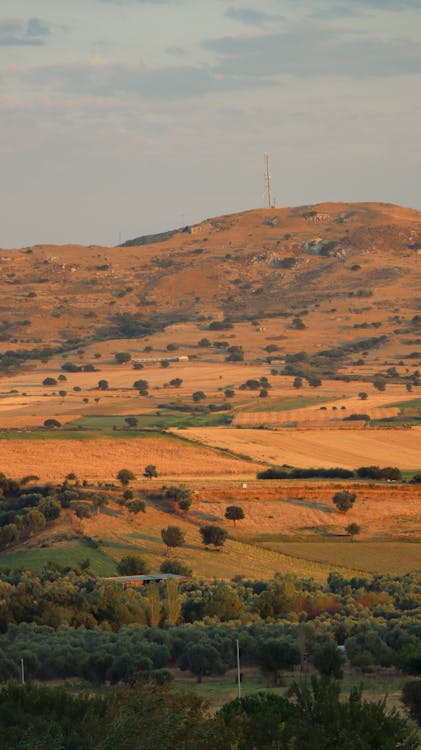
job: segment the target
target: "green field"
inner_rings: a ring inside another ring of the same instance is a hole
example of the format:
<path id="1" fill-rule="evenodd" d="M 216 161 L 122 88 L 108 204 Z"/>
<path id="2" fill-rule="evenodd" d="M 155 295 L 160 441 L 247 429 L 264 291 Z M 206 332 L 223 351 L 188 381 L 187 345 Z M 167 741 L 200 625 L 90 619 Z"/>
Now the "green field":
<path id="1" fill-rule="evenodd" d="M 136 417 L 138 421 L 138 427 L 135 429 L 150 428 L 188 427 L 215 426 L 227 424 L 227 412 L 209 413 L 199 414 L 162 409 L 158 410 L 154 413 L 135 415 L 137 414 L 130 415 Z M 92 416 L 84 417 L 68 424 L 72 427 L 80 427 L 99 430 L 112 430 L 113 426 L 120 428 L 127 427 L 124 416 Z"/>
<path id="2" fill-rule="evenodd" d="M 0 556 L 0 567 L 5 568 L 32 569 L 38 574 L 50 560 L 60 565 L 73 567 L 88 559 L 90 560 L 90 569 L 95 573 L 99 575 L 113 575 L 117 573 L 116 563 L 102 551 L 94 548 L 82 542 L 77 542 L 67 546 L 33 549 L 7 553 Z"/>
<path id="3" fill-rule="evenodd" d="M 351 570 L 358 570 L 367 574 L 383 574 L 402 575 L 408 572 L 421 569 L 421 544 L 417 542 L 383 541 L 362 541 L 345 539 L 341 541 L 289 541 L 277 540 L 274 536 L 268 539 L 262 535 L 253 540 L 266 548 L 271 549 L 294 558 L 301 563 L 304 561 L 328 565 L 335 569 L 339 566 Z"/>
<path id="4" fill-rule="evenodd" d="M 235 412 L 279 412 L 298 409 L 333 401 L 338 399 L 327 396 L 300 396 L 276 398 L 272 399 L 258 398 L 251 400 L 243 401 L 235 405 Z"/>
<path id="5" fill-rule="evenodd" d="M 370 421 L 370 426 L 376 427 L 377 426 L 381 426 L 388 423 L 395 425 L 411 424 L 416 425 L 421 425 L 421 398 L 415 398 L 407 401 L 396 402 L 384 405 L 388 407 L 399 408 L 400 412 L 399 416 Z"/>

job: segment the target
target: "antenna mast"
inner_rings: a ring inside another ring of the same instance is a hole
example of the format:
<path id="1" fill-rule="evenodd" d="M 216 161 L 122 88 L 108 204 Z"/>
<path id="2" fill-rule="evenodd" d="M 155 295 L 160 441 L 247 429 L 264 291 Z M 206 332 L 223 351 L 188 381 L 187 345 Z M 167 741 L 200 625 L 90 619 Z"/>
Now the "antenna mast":
<path id="1" fill-rule="evenodd" d="M 265 208 L 272 208 L 272 202 L 271 179 L 271 175 L 269 167 L 269 155 L 266 151 L 264 154 L 265 174 L 264 172 L 265 195 Z"/>

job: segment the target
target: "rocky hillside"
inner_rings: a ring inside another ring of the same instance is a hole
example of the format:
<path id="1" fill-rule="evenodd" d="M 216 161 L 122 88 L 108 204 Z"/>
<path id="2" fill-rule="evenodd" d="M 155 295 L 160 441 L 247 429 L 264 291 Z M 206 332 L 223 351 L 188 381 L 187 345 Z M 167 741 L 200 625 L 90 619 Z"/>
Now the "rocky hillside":
<path id="1" fill-rule="evenodd" d="M 345 204 L 334 203 L 285 209 L 256 210 L 212 219 L 191 227 L 135 240 L 116 248 L 41 245 L 15 250 L 0 250 L 0 284 L 1 298 L 0 335 L 2 351 L 46 346 L 74 346 L 92 340 L 139 337 L 160 330 L 171 323 L 190 321 L 206 327 L 224 320 L 236 321 L 278 317 L 289 319 L 294 338 L 306 316 L 332 314 L 347 321 L 346 329 L 370 328 L 370 334 L 353 331 L 352 337 L 372 334 L 376 326 L 388 338 L 407 333 L 410 342 L 420 337 L 418 314 L 421 306 L 421 212 L 384 204 Z M 324 345 L 315 336 L 314 347 Z"/>

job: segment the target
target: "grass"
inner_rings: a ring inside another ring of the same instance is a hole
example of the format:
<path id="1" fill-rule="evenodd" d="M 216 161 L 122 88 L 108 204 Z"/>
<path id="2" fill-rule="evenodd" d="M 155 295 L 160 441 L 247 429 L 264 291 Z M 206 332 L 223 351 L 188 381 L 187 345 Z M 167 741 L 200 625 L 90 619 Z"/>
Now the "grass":
<path id="1" fill-rule="evenodd" d="M 98 537 L 90 530 L 103 553 L 117 561 L 127 554 L 137 554 L 145 558 L 153 572 L 158 570 L 165 556 L 165 549 L 161 537 L 161 528 L 169 523 L 180 525 L 186 534 L 186 545 L 173 551 L 170 556 L 181 560 L 193 570 L 193 576 L 228 579 L 240 574 L 255 579 L 269 579 L 276 573 L 296 575 L 300 577 L 311 577 L 323 583 L 332 569 L 345 575 L 350 571 L 334 561 L 324 562 L 296 557 L 275 548 L 232 539 L 228 539 L 221 551 L 209 551 L 204 548 L 196 525 L 183 522 L 178 516 L 169 515 L 154 522 L 148 521 L 147 514 L 129 525 L 122 519 L 115 522 L 110 530 Z M 355 567 L 350 570 L 353 576 L 362 572 Z"/>
<path id="2" fill-rule="evenodd" d="M 228 423 L 226 419 L 228 412 L 198 414 L 181 412 L 169 410 L 160 410 L 155 413 L 134 415 L 138 421 L 138 425 L 136 429 L 149 428 L 163 429 L 172 427 L 176 428 L 185 427 L 216 426 Z M 93 416 L 91 417 L 84 417 L 68 424 L 72 427 L 80 427 L 99 430 L 112 430 L 113 426 L 120 428 L 127 427 L 124 416 Z M 133 429 L 129 434 L 137 433 Z"/>
<path id="3" fill-rule="evenodd" d="M 395 417 L 373 420 L 370 422 L 370 426 L 376 427 L 377 426 L 383 426 L 388 423 L 395 425 L 402 425 L 404 424 L 421 425 L 421 398 L 415 398 L 407 401 L 397 402 L 386 405 L 391 408 L 399 408 L 400 414 Z"/>
<path id="4" fill-rule="evenodd" d="M 419 542 L 381 541 L 363 541 L 343 539 L 342 541 L 290 541 L 276 540 L 272 534 L 270 539 L 264 539 L 264 534 L 259 537 L 255 538 L 255 543 L 259 543 L 268 549 L 272 549 L 288 556 L 295 558 L 301 562 L 315 563 L 330 565 L 332 569 L 339 566 L 346 569 L 371 574 L 379 573 L 383 574 L 402 575 L 408 572 L 420 569 L 421 550 Z"/>
<path id="5" fill-rule="evenodd" d="M 399 675 L 380 672 L 367 676 L 346 674 L 341 682 L 341 692 L 346 697 L 353 688 L 359 688 L 362 684 L 364 698 L 368 700 L 377 701 L 386 696 L 386 702 L 388 709 L 395 707 L 402 709 L 400 698 L 403 686 L 408 677 Z M 190 674 L 181 673 L 177 670 L 174 674 L 174 686 L 179 689 L 191 690 L 210 703 L 214 709 L 218 708 L 227 701 L 234 700 L 237 696 L 236 674 L 235 670 L 230 670 L 224 676 L 206 677 L 200 685 Z M 269 684 L 267 679 L 256 670 L 245 667 L 242 671 L 243 675 L 242 688 L 242 696 L 248 696 L 260 691 L 269 691 L 279 695 L 285 695 L 293 682 L 300 681 L 304 677 L 299 673 L 285 673 L 283 679 L 284 684 L 279 687 L 274 687 Z"/>
<path id="6" fill-rule="evenodd" d="M 293 410 L 323 403 L 334 400 L 331 397 L 321 396 L 303 396 L 287 397 L 271 399 L 263 399 L 257 398 L 243 402 L 235 406 L 235 412 L 275 412 Z"/>
<path id="7" fill-rule="evenodd" d="M 118 429 L 114 430 L 110 427 L 98 428 L 85 426 L 85 429 L 69 429 L 65 427 L 60 429 L 48 430 L 37 430 L 29 431 L 21 430 L 5 431 L 7 430 L 0 431 L 0 440 L 14 441 L 15 440 L 37 441 L 48 440 L 67 440 L 90 441 L 106 437 L 109 438 L 140 439 L 154 437 L 176 441 L 182 438 L 175 435 L 164 434 L 158 429 Z"/>
<path id="8" fill-rule="evenodd" d="M 386 406 L 391 407 L 399 408 L 403 414 L 409 411 L 413 411 L 416 410 L 417 414 L 421 415 L 421 398 L 415 398 L 410 400 L 388 404 Z"/>
<path id="9" fill-rule="evenodd" d="M 78 542 L 66 546 L 31 549 L 7 553 L 0 556 L 0 567 L 5 567 L 15 569 L 32 569 L 38 574 L 50 560 L 61 565 L 73 567 L 78 565 L 84 560 L 89 559 L 90 563 L 90 569 L 95 573 L 99 575 L 113 575 L 117 573 L 116 563 L 101 550 L 93 548 L 87 544 L 82 542 Z"/>

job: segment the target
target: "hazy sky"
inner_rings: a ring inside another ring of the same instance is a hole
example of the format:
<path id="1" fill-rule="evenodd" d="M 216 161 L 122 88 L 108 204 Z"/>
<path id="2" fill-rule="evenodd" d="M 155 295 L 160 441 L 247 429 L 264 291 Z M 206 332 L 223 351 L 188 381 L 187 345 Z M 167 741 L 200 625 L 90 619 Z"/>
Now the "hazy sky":
<path id="1" fill-rule="evenodd" d="M 70 242 L 116 244 L 118 240 L 198 221 L 209 216 L 259 207 L 263 200 L 263 152 L 270 152 L 274 194 L 280 205 L 306 204 L 328 200 L 377 200 L 399 203 L 421 209 L 421 0 L 162 0 L 1 0 L 0 15 L 0 246 L 9 247 L 46 242 Z"/>

